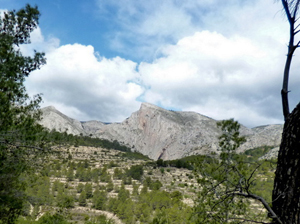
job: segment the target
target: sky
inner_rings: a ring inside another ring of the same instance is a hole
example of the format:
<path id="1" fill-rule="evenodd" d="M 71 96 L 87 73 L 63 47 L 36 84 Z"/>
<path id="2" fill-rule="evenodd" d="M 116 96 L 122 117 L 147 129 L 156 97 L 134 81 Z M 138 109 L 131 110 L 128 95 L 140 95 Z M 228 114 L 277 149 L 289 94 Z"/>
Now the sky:
<path id="1" fill-rule="evenodd" d="M 233 118 L 248 127 L 283 123 L 280 91 L 282 84 L 284 63 L 286 59 L 289 27 L 280 2 L 273 0 L 151 0 L 146 1 L 132 0 L 21 0 L 0 0 L 0 10 L 20 9 L 27 3 L 38 6 L 41 13 L 39 27 L 31 34 L 31 44 L 20 46 L 24 55 L 31 55 L 34 49 L 46 53 L 47 63 L 39 70 L 33 72 L 27 79 L 25 85 L 30 95 L 43 93 L 43 107 L 52 105 L 67 116 L 81 121 L 98 120 L 105 122 L 121 122 L 138 109 L 143 101 L 168 109 L 178 111 L 194 111 L 218 120 Z M 299 59 L 296 52 L 291 70 L 289 89 L 290 108 L 293 109 L 299 101 L 300 92 Z"/>

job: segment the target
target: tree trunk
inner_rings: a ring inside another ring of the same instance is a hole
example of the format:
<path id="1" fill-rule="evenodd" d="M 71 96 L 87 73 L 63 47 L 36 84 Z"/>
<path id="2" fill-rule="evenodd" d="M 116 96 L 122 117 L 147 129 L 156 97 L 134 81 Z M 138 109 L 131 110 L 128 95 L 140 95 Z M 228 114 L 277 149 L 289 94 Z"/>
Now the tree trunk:
<path id="1" fill-rule="evenodd" d="M 300 224 L 300 104 L 298 104 L 291 114 L 286 119 L 284 126 L 280 148 L 278 156 L 278 160 L 276 174 L 274 182 L 274 186 L 272 198 L 272 208 L 283 224 Z M 274 219 L 274 223 L 281 223 L 276 219 Z"/>

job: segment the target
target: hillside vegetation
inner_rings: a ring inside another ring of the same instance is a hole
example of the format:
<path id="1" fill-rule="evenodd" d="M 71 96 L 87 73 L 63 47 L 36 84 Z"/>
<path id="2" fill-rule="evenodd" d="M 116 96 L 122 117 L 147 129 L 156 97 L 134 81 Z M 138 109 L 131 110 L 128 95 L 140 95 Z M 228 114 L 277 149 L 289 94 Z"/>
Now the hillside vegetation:
<path id="1" fill-rule="evenodd" d="M 154 161 L 139 153 L 133 152 L 117 143 L 89 137 L 67 135 L 53 132 L 49 136 L 54 140 L 65 143 L 56 152 L 50 155 L 41 172 L 27 177 L 29 202 L 18 223 L 143 223 L 197 223 L 193 215 L 195 211 L 194 207 L 197 202 L 198 194 L 201 186 L 198 182 L 199 176 L 194 168 L 195 164 L 206 163 L 208 169 L 210 164 L 218 163 L 217 155 L 201 156 L 191 156 L 179 160 L 167 161 L 160 160 Z M 254 192 L 271 201 L 271 195 L 274 165 L 275 161 L 265 161 L 257 170 Z M 270 149 L 266 147 L 246 151 L 244 155 L 237 155 L 250 164 Z M 265 218 L 264 212 L 260 215 Z"/>

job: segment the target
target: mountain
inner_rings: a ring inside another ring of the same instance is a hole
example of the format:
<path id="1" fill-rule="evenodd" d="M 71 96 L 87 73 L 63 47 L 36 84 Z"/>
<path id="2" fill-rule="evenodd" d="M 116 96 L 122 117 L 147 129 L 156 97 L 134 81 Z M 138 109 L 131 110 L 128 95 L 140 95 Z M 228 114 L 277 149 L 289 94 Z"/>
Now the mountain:
<path id="1" fill-rule="evenodd" d="M 131 116 L 120 123 L 116 123 L 106 124 L 99 121 L 94 121 L 80 122 L 70 118 L 60 112 L 53 107 L 47 107 L 42 109 L 43 117 L 41 124 L 51 130 L 54 129 L 76 135 L 82 134 L 110 140 L 115 140 L 155 160 L 160 158 L 166 160 L 176 159 L 195 154 L 208 154 L 213 152 L 218 153 L 218 137 L 222 133 L 216 126 L 217 121 L 213 119 L 195 112 L 177 112 L 164 109 L 148 103 L 142 103 L 140 109 L 132 114 Z M 240 147 L 239 151 L 266 145 L 275 147 L 280 144 L 283 125 L 267 125 L 250 129 L 241 125 L 241 134 L 247 137 L 247 142 Z"/>
<path id="2" fill-rule="evenodd" d="M 43 119 L 39 123 L 50 130 L 54 129 L 60 132 L 65 132 L 65 131 L 69 134 L 78 135 L 81 133 L 85 133 L 81 122 L 74 119 L 70 118 L 59 111 L 54 107 L 52 106 L 48 106 L 50 107 L 41 108 L 43 116 L 42 114 Z"/>

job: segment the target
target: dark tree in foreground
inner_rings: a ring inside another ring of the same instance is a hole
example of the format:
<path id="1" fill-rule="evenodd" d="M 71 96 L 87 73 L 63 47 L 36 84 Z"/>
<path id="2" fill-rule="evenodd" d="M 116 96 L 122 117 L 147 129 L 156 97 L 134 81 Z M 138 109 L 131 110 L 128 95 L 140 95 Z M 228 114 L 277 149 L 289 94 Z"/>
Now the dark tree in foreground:
<path id="1" fill-rule="evenodd" d="M 26 44 L 30 43 L 30 34 L 38 25 L 39 12 L 37 7 L 28 6 L 18 11 L 12 11 L 4 12 L 0 19 L 0 223 L 13 223 L 21 212 L 26 200 L 25 190 L 26 186 L 24 179 L 24 175 L 31 170 L 39 159 L 42 152 L 43 144 L 41 133 L 43 128 L 35 123 L 41 117 L 38 109 L 41 97 L 37 96 L 33 99 L 29 98 L 24 85 L 25 78 L 33 71 L 37 69 L 45 63 L 44 54 L 35 52 L 32 57 L 24 57 L 20 51 L 20 45 Z"/>
<path id="2" fill-rule="evenodd" d="M 273 210 L 284 224 L 288 223 L 292 224 L 296 224 L 300 223 L 300 166 L 299 162 L 300 156 L 300 103 L 288 117 L 285 123 L 282 137 L 282 141 L 279 152 L 278 156 L 278 160 L 276 174 L 274 182 L 273 199 Z M 277 221 L 276 223 L 281 223 Z"/>
<path id="3" fill-rule="evenodd" d="M 278 156 L 278 161 L 274 184 L 272 199 L 272 207 L 278 218 L 273 221 L 275 223 L 292 224 L 296 224 L 300 223 L 300 147 L 300 103 L 290 114 L 288 99 L 288 85 L 290 69 L 293 55 L 295 51 L 299 46 L 300 42 L 295 43 L 295 37 L 300 30 L 299 27 L 299 18 L 298 13 L 300 0 L 281 0 L 282 4 L 290 26 L 290 36 L 288 48 L 288 52 L 284 72 L 283 85 L 281 93 L 282 95 L 282 99 L 283 113 L 285 121 L 280 148 Z"/>

